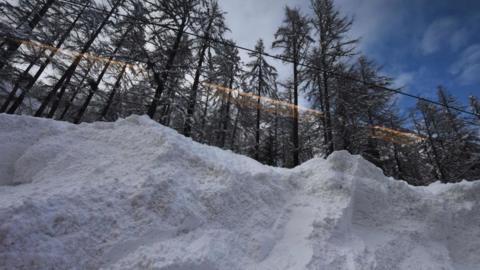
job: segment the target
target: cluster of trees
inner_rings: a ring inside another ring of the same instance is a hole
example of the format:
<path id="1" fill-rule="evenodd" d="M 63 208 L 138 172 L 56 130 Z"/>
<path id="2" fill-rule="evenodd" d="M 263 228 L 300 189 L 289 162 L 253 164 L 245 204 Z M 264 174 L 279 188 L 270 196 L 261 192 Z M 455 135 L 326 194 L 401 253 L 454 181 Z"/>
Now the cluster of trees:
<path id="1" fill-rule="evenodd" d="M 5 1 L 0 2 L 0 82 L 0 113 L 25 114 L 79 123 L 83 121 L 111 121 L 133 114 L 146 114 L 156 121 L 198 141 L 248 155 L 266 164 L 277 166 L 293 167 L 317 155 L 327 156 L 339 149 L 362 155 L 382 168 L 388 174 L 419 185 L 438 180 L 451 181 L 480 179 L 480 148 L 478 131 L 473 124 L 480 119 L 470 119 L 450 108 L 462 106 L 444 89 L 439 87 L 438 100 L 444 107 L 421 102 L 407 115 L 398 113 L 393 94 L 381 88 L 391 86 L 393 80 L 382 75 L 379 67 L 366 57 L 358 55 L 356 48 L 358 40 L 350 39 L 348 34 L 353 22 L 339 13 L 331 0 L 311 0 L 312 16 L 307 16 L 298 9 L 286 7 L 284 20 L 277 30 L 273 44 L 266 44 L 260 39 L 246 63 L 242 62 L 235 42 L 224 37 L 228 30 L 224 13 L 216 0 L 110 0 L 97 2 L 93 0 L 20 0 L 15 4 Z M 271 46 L 292 70 L 290 79 L 280 80 L 271 59 L 262 54 Z M 472 96 L 470 109 L 478 114 L 480 110 L 480 101 Z M 313 109 L 304 109 L 299 104 L 303 97 Z"/>

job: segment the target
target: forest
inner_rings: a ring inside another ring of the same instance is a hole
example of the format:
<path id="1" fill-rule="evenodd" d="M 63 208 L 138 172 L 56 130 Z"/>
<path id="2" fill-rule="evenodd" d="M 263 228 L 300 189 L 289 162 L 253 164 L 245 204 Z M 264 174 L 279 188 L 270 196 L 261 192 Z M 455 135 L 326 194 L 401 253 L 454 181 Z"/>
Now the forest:
<path id="1" fill-rule="evenodd" d="M 439 85 L 435 100 L 419 97 L 412 108 L 402 108 L 397 101 L 404 92 L 394 86 L 394 78 L 385 75 L 380 65 L 359 51 L 360 39 L 352 39 L 348 33 L 356 22 L 340 12 L 332 0 L 310 0 L 310 14 L 295 7 L 285 6 L 283 23 L 279 25 L 271 45 L 259 39 L 255 48 L 245 48 L 228 38 L 229 29 L 220 3 L 215 0 L 21 0 L 14 1 L 1 0 L 0 7 L 0 113 L 29 115 L 75 123 L 102 121 L 111 122 L 134 114 L 147 115 L 155 121 L 199 142 L 249 156 L 264 164 L 279 167 L 295 167 L 317 156 L 327 157 L 336 151 L 344 150 L 362 156 L 382 169 L 385 174 L 415 185 L 426 185 L 438 181 L 446 183 L 480 179 L 480 99 L 472 95 L 469 104 L 463 104 L 445 87 Z M 274 61 L 279 61 L 291 70 L 288 79 L 280 78 Z M 248 51 L 248 59 L 242 59 L 241 51 Z"/>

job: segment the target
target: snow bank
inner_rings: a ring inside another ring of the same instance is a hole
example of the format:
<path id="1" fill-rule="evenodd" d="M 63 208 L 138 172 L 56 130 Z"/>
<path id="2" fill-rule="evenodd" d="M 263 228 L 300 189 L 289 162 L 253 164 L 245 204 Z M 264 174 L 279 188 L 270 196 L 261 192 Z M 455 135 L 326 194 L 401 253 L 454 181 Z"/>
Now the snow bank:
<path id="1" fill-rule="evenodd" d="M 361 158 L 344 152 L 335 153 L 327 160 L 315 159 L 293 170 L 279 169 L 264 166 L 246 157 L 195 143 L 144 117 L 135 116 L 113 123 L 84 124 L 77 126 L 53 121 L 24 117 L 0 115 L 0 253 L 0 269 L 206 269 L 211 270 L 248 269 L 400 269 L 477 269 L 480 264 L 480 183 L 464 183 L 416 188 L 384 176 L 380 170 Z"/>

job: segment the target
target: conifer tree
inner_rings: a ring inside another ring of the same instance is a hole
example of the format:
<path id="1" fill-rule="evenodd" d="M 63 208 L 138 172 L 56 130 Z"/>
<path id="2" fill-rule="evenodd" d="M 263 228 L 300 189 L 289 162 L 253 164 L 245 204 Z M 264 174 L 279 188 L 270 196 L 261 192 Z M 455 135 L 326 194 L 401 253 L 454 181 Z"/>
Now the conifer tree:
<path id="1" fill-rule="evenodd" d="M 265 53 L 265 48 L 263 40 L 259 40 L 255 47 L 255 52 L 248 53 L 250 57 L 255 58 L 252 62 L 247 63 L 246 67 L 248 69 L 245 75 L 250 89 L 255 89 L 255 93 L 257 101 L 256 108 L 256 116 L 255 139 L 255 157 L 258 161 L 260 157 L 261 121 L 261 115 L 262 105 L 261 101 L 263 96 L 276 97 L 276 83 L 277 71 L 272 65 L 267 62 L 263 54 Z"/>
<path id="2" fill-rule="evenodd" d="M 311 82 L 311 88 L 308 94 L 310 98 L 316 106 L 324 115 L 319 118 L 322 122 L 324 133 L 324 143 L 326 156 L 330 155 L 334 150 L 334 137 L 332 116 L 333 102 L 333 95 L 336 93 L 331 81 L 335 78 L 336 66 L 345 58 L 353 55 L 357 40 L 348 38 L 348 33 L 352 25 L 352 21 L 345 17 L 342 17 L 336 9 L 332 0 L 311 0 L 311 4 L 313 11 L 313 25 L 315 30 L 317 42 L 309 57 L 309 62 L 315 69 L 309 69 L 309 79 Z"/>
<path id="3" fill-rule="evenodd" d="M 201 14 L 199 21 L 202 37 L 198 40 L 200 44 L 199 45 L 198 57 L 192 84 L 188 99 L 184 126 L 183 130 L 183 134 L 188 137 L 192 136 L 192 131 L 194 120 L 195 109 L 197 101 L 197 97 L 200 84 L 200 79 L 202 75 L 202 71 L 208 49 L 211 45 L 212 40 L 220 40 L 222 36 L 228 29 L 225 24 L 224 14 L 221 10 L 217 0 L 209 0 L 205 5 L 204 10 Z"/>
<path id="4" fill-rule="evenodd" d="M 310 36 L 310 29 L 311 29 L 308 18 L 306 16 L 302 15 L 299 9 L 293 9 L 287 6 L 285 7 L 285 18 L 281 27 L 277 30 L 273 44 L 273 48 L 279 48 L 283 50 L 282 57 L 289 59 L 293 62 L 293 92 L 294 106 L 292 119 L 293 123 L 292 135 L 293 153 L 293 165 L 294 167 L 300 164 L 299 155 L 300 151 L 299 134 L 299 113 L 298 109 L 299 101 L 299 88 L 303 79 L 300 75 L 300 66 L 304 61 L 309 45 L 312 40 Z"/>

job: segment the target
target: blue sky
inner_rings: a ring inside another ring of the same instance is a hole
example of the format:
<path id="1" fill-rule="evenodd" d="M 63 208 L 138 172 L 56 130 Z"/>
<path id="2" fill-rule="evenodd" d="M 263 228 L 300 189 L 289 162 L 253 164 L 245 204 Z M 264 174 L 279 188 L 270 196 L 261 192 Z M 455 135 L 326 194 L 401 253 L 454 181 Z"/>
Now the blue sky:
<path id="1" fill-rule="evenodd" d="M 465 105 L 469 95 L 480 95 L 480 1 L 474 0 L 335 0 L 336 5 L 342 14 L 352 17 L 355 21 L 350 34 L 353 37 L 360 37 L 359 52 L 373 59 L 382 66 L 385 73 L 395 78 L 395 86 L 405 86 L 405 91 L 427 97 L 434 97 L 437 85 L 443 85 Z M 309 0 L 220 0 L 220 4 L 228 13 L 226 17 L 232 31 L 231 36 L 242 46 L 253 47 L 257 38 L 264 38 L 269 45 L 273 38 L 273 34 L 283 19 L 283 5 L 297 6 L 308 13 Z M 407 98 L 401 98 L 402 107 L 410 106 L 413 102 Z M 282 73 L 288 73 L 288 67 L 277 64 Z"/>

